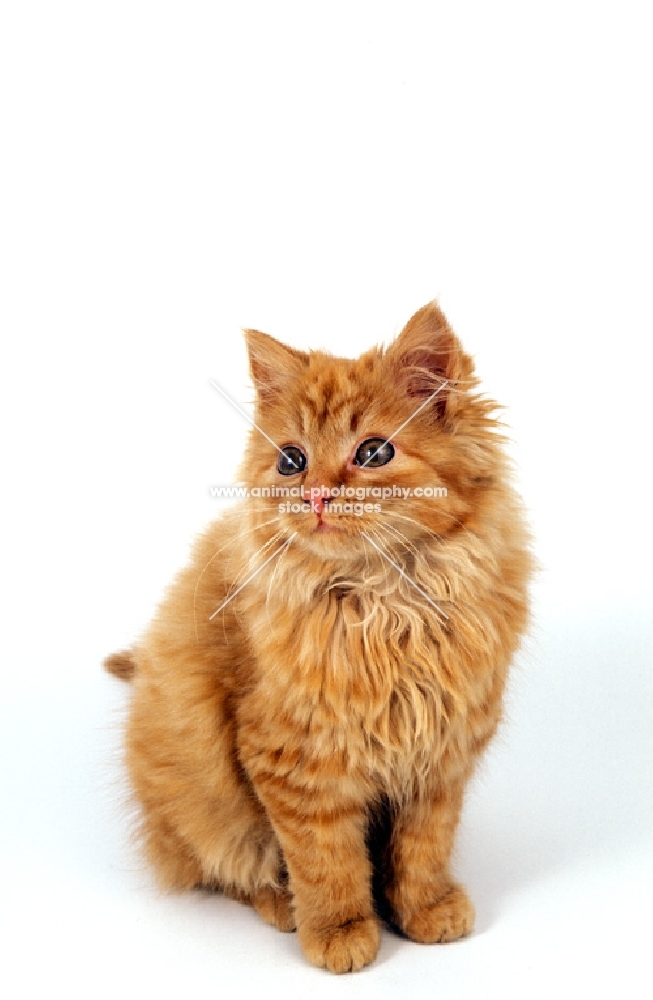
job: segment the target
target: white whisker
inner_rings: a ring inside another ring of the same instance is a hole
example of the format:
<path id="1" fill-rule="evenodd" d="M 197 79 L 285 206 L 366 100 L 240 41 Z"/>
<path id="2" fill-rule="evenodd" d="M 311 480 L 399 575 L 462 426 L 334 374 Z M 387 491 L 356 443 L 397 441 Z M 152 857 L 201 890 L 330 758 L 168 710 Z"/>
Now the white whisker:
<path id="1" fill-rule="evenodd" d="M 257 575 L 287 546 L 292 542 L 297 533 L 295 532 L 284 542 L 282 546 L 273 553 L 231 596 L 226 599 L 223 603 L 209 618 L 210 621 L 231 602 Z"/>
<path id="2" fill-rule="evenodd" d="M 200 582 L 205 572 L 216 557 L 233 543 L 234 540 L 232 539 L 216 551 L 207 562 L 198 576 L 194 590 L 193 601 L 193 607 L 194 625 L 196 637 L 196 641 L 199 641 L 199 636 L 197 622 L 196 604 L 198 591 Z M 255 531 L 279 520 L 279 518 L 275 517 L 268 521 L 254 527 L 238 535 L 239 539 L 248 535 Z"/>
<path id="3" fill-rule="evenodd" d="M 445 613 L 419 585 L 413 580 L 395 563 L 391 559 L 383 550 L 379 548 L 370 536 L 364 532 L 361 533 L 387 561 L 391 563 L 404 579 L 412 585 L 438 612 L 443 617 L 448 620 L 448 617 Z"/>
<path id="4" fill-rule="evenodd" d="M 423 532 L 425 532 L 433 537 L 438 542 L 442 541 L 442 536 L 434 532 L 417 520 L 406 515 L 401 515 L 394 511 L 391 514 L 392 517 L 397 517 L 403 520 L 405 520 L 414 524 Z"/>

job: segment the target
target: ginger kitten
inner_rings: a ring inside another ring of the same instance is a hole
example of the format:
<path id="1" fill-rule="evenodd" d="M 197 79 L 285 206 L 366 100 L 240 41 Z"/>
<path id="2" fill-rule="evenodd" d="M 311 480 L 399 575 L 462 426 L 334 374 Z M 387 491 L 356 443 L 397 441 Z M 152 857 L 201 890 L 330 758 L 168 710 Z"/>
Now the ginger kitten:
<path id="1" fill-rule="evenodd" d="M 126 739 L 128 772 L 140 807 L 144 849 L 163 886 L 211 886 L 254 906 L 264 918 L 286 932 L 296 928 L 307 959 L 334 972 L 356 971 L 374 959 L 380 942 L 371 882 L 375 865 L 390 919 L 416 942 L 446 942 L 471 933 L 475 913 L 466 892 L 452 878 L 449 862 L 466 783 L 499 721 L 507 669 L 527 624 L 527 587 L 532 565 L 520 502 L 511 488 L 493 403 L 477 393 L 473 367 L 435 303 L 421 308 L 387 350 L 373 349 L 354 361 L 289 348 L 261 332 L 246 331 L 259 430 L 251 430 L 241 475 L 254 494 L 213 524 L 197 544 L 190 564 L 175 580 L 146 635 L 131 652 L 108 658 L 107 668 L 134 681 Z M 256 492 L 261 487 L 314 489 L 311 505 Z M 370 831 L 382 811 L 389 819 L 382 851 Z M 344 488 L 344 498 L 321 494 Z"/>

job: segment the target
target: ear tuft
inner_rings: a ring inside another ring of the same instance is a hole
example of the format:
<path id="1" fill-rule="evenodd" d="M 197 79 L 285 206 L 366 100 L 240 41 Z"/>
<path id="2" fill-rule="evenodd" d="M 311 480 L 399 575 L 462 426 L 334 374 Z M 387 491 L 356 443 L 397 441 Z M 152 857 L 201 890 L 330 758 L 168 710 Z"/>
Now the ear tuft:
<path id="1" fill-rule="evenodd" d="M 414 314 L 397 338 L 389 347 L 386 357 L 393 371 L 393 379 L 404 387 L 407 394 L 417 400 L 424 401 L 438 391 L 433 400 L 433 411 L 438 418 L 443 418 L 455 409 L 456 397 L 473 383 L 473 361 L 463 350 L 437 303 L 431 302 Z"/>

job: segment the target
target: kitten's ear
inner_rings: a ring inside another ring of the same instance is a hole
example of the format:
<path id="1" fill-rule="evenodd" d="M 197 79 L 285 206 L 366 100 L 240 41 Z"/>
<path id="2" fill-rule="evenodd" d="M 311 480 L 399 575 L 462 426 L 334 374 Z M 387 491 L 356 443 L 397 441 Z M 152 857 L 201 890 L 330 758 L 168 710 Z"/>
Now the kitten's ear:
<path id="1" fill-rule="evenodd" d="M 308 354 L 286 346 L 269 335 L 256 330 L 248 329 L 244 331 L 249 358 L 251 376 L 259 397 L 267 401 L 287 391 L 293 382 L 301 373 L 308 361 Z"/>
<path id="2" fill-rule="evenodd" d="M 474 384 L 472 359 L 465 353 L 443 314 L 435 302 L 431 302 L 416 312 L 386 352 L 386 362 L 390 367 L 394 383 L 402 386 L 407 394 L 416 400 L 424 402 L 440 388 L 433 400 L 433 412 L 441 419 L 453 412 L 463 390 Z"/>

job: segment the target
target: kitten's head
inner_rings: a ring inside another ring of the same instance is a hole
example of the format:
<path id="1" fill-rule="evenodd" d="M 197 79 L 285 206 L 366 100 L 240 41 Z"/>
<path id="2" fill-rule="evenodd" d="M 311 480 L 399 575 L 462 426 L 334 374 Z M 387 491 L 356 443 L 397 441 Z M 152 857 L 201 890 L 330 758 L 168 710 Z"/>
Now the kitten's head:
<path id="1" fill-rule="evenodd" d="M 243 467 L 243 479 L 254 494 L 250 501 L 254 523 L 270 522 L 270 532 L 278 531 L 317 552 L 332 557 L 360 551 L 365 544 L 363 532 L 386 551 L 402 550 L 418 541 L 443 539 L 467 527 L 496 501 L 495 487 L 502 475 L 502 458 L 492 412 L 497 406 L 477 394 L 472 359 L 466 355 L 435 302 L 418 311 L 387 350 L 375 348 L 355 360 L 337 358 L 322 352 L 303 352 L 287 347 L 268 335 L 252 330 L 246 331 L 252 377 L 256 390 L 256 430 L 252 430 Z"/>

